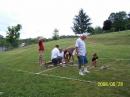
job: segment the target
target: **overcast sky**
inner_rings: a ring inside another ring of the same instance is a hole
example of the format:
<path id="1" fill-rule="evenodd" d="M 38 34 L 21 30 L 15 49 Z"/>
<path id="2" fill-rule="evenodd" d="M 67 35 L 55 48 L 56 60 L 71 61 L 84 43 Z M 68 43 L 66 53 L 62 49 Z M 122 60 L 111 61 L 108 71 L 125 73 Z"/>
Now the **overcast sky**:
<path id="1" fill-rule="evenodd" d="M 22 26 L 22 30 L 20 31 L 21 35 L 20 38 L 34 38 L 38 36 L 42 36 L 48 38 L 48 37 L 52 37 L 54 29 L 56 28 L 59 30 L 59 34 L 62 35 L 70 35 L 74 34 L 71 28 L 73 25 L 73 19 L 75 15 L 77 15 L 80 9 L 83 8 L 87 15 L 91 18 L 91 22 L 93 27 L 100 26 L 102 27 L 103 25 L 103 21 L 107 19 L 110 14 L 110 13 L 114 12 L 125 11 L 128 13 L 130 12 L 130 0 L 0 0 L 0 34 L 6 36 L 7 27 L 10 26 L 12 26 L 17 24 L 21 24 Z"/>

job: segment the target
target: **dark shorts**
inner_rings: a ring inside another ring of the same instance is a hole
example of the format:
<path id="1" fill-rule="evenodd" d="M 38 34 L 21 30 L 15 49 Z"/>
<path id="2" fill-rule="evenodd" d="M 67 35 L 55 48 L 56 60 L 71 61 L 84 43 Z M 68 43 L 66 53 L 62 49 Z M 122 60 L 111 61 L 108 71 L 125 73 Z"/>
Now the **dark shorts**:
<path id="1" fill-rule="evenodd" d="M 58 66 L 56 65 L 59 64 L 61 61 L 62 59 L 63 58 L 60 57 L 52 59 L 52 62 L 54 66 Z"/>
<path id="2" fill-rule="evenodd" d="M 85 56 L 78 56 L 78 64 L 80 65 L 84 65 L 88 63 L 87 57 Z"/>
<path id="3" fill-rule="evenodd" d="M 52 62 L 55 67 L 58 63 L 58 60 L 59 59 L 56 58 L 52 59 Z"/>

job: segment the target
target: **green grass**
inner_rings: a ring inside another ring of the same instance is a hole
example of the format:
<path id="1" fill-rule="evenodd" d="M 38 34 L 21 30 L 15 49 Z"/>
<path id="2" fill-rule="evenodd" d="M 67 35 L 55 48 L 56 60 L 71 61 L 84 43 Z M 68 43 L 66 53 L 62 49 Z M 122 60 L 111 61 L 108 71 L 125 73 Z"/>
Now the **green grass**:
<path id="1" fill-rule="evenodd" d="M 130 42 L 130 31 L 126 31 L 124 32 L 117 32 L 90 36 L 86 41 L 88 58 L 89 60 L 89 64 L 91 64 L 91 57 L 93 52 L 97 53 L 99 57 L 99 59 L 97 63 L 97 68 L 93 69 L 90 69 L 91 73 L 87 74 L 84 76 L 79 76 L 78 73 L 78 68 L 74 66 L 60 67 L 57 68 L 49 71 L 44 72 L 38 75 L 33 73 L 41 72 L 42 71 L 38 64 L 38 55 L 37 44 L 31 45 L 26 47 L 15 49 L 11 51 L 4 52 L 0 52 L 0 97 L 130 97 Z M 63 48 L 70 47 L 74 46 L 76 38 L 71 38 L 67 39 L 62 39 L 45 43 L 46 47 L 45 58 L 48 62 L 50 59 L 50 52 L 55 45 L 58 44 Z M 123 86 L 108 86 L 102 87 L 104 86 L 98 86 L 98 82 L 123 82 Z M 108 65 L 110 69 L 106 70 L 100 70 L 100 67 L 104 65 Z M 92 81 L 91 83 L 85 82 L 83 81 Z M 75 60 L 75 63 L 77 63 L 77 60 Z M 47 70 L 44 67 L 43 70 Z M 19 70 L 23 70 L 25 72 L 23 72 Z M 67 79 L 67 78 L 71 78 L 72 79 Z M 79 80 L 74 80 L 77 79 Z"/>

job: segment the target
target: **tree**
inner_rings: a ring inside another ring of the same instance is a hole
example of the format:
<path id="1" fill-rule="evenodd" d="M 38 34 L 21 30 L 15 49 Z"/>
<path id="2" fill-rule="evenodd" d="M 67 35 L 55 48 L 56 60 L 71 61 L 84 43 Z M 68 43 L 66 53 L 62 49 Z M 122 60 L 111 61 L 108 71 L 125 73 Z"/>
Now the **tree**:
<path id="1" fill-rule="evenodd" d="M 127 24 L 127 19 L 128 19 L 127 15 L 125 11 L 121 11 L 116 13 L 111 13 L 109 17 L 108 16 L 108 21 L 109 19 L 112 23 L 112 28 L 116 29 L 115 30 L 115 31 L 126 30 L 127 26 L 126 28 Z"/>
<path id="2" fill-rule="evenodd" d="M 0 37 L 0 39 L 3 39 L 4 38 L 1 34 Z"/>
<path id="3" fill-rule="evenodd" d="M 92 27 L 88 27 L 87 31 L 92 34 L 96 34 L 94 32 L 94 28 Z"/>
<path id="4" fill-rule="evenodd" d="M 11 46 L 16 47 L 18 47 L 18 42 L 20 35 L 19 31 L 21 30 L 22 26 L 19 24 L 18 24 L 15 26 L 10 27 L 9 25 L 6 38 L 7 40 L 11 45 Z"/>
<path id="5" fill-rule="evenodd" d="M 1 34 L 0 37 L 0 47 L 4 45 L 5 41 L 4 43 L 4 38 Z"/>
<path id="6" fill-rule="evenodd" d="M 95 34 L 99 34 L 103 32 L 101 27 L 97 26 L 96 28 L 95 26 L 94 32 Z"/>
<path id="7" fill-rule="evenodd" d="M 130 11 L 128 14 L 128 19 L 130 19 Z"/>
<path id="8" fill-rule="evenodd" d="M 110 30 L 111 30 L 112 24 L 113 23 L 109 20 L 105 20 L 107 21 L 104 21 L 103 26 L 103 30 L 107 31 Z"/>
<path id="9" fill-rule="evenodd" d="M 59 30 L 55 28 L 54 30 L 53 37 L 54 40 L 58 40 L 59 38 Z"/>
<path id="10" fill-rule="evenodd" d="M 86 33 L 88 29 L 89 26 L 91 25 L 89 16 L 87 15 L 86 14 L 82 8 L 79 12 L 79 14 L 74 17 L 74 20 L 72 29 L 75 34 L 79 34 Z"/>
<path id="11" fill-rule="evenodd" d="M 115 20 L 115 17 L 116 13 L 111 13 L 109 17 L 108 16 L 108 20 L 110 20 L 113 24 Z"/>
<path id="12" fill-rule="evenodd" d="M 128 17 L 127 24 L 127 29 L 130 30 L 130 13 L 128 13 Z"/>

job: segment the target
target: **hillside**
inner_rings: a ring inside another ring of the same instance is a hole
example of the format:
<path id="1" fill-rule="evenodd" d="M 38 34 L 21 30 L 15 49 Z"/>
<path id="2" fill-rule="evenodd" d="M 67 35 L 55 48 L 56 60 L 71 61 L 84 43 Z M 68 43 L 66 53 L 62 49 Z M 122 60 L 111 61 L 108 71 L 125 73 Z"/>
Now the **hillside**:
<path id="1" fill-rule="evenodd" d="M 32 45 L 21 48 L 15 49 L 11 51 L 4 52 L 0 52 L 0 97 L 55 97 L 130 97 L 130 84 L 130 31 L 126 31 L 124 32 L 116 32 L 89 36 L 87 40 L 86 40 L 89 63 L 90 65 L 91 63 L 91 59 L 92 53 L 96 52 L 98 54 L 99 58 L 96 68 L 91 70 L 90 69 L 91 73 L 81 77 L 81 76 L 78 75 L 78 71 L 77 67 L 73 66 L 61 67 L 43 72 L 46 68 L 42 70 L 41 69 L 38 64 L 38 55 L 37 44 Z M 53 47 L 57 44 L 59 44 L 61 48 L 65 48 L 74 46 L 76 38 L 69 38 L 67 39 L 62 39 L 54 41 L 46 42 L 45 45 L 46 47 L 45 58 L 48 62 L 50 59 L 50 53 Z M 124 84 L 121 86 L 98 86 L 99 81 L 100 82 L 121 82 Z M 102 66 L 109 66 L 110 68 L 106 70 L 100 70 L 101 65 Z M 39 73 L 37 72 L 42 72 L 38 75 L 35 73 Z M 75 60 L 75 63 L 77 63 L 77 60 Z M 91 82 L 86 82 L 89 81 Z"/>

